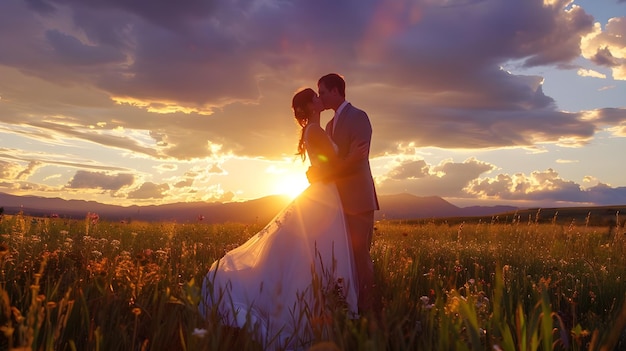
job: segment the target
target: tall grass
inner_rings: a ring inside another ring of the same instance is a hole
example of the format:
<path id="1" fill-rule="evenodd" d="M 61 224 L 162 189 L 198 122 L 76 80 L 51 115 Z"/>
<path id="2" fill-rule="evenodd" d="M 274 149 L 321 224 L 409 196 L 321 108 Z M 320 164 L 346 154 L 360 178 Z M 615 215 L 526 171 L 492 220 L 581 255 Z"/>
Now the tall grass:
<path id="1" fill-rule="evenodd" d="M 384 309 L 380 314 L 363 315 L 360 319 L 350 319 L 340 310 L 332 311 L 310 349 L 380 350 L 609 350 L 625 348 L 626 246 L 624 231 L 618 216 L 614 227 L 592 227 L 585 223 L 562 225 L 555 220 L 545 225 L 534 218 L 523 219 L 516 217 L 506 222 L 498 220 L 450 225 L 427 222 L 382 221 L 377 223 L 372 254 L 375 265 L 375 279 Z M 201 282 L 211 263 L 261 229 L 263 225 L 184 223 L 107 222 L 90 213 L 83 221 L 58 218 L 34 218 L 21 214 L 3 217 L 0 225 L 0 350 L 264 350 L 247 332 L 222 325 L 217 313 L 204 320 L 198 313 Z"/>

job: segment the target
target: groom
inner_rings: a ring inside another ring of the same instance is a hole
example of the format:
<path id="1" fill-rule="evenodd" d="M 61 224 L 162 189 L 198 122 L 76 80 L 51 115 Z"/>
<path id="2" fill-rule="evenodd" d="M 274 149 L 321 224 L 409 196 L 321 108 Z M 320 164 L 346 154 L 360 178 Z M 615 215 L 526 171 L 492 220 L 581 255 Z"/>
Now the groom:
<path id="1" fill-rule="evenodd" d="M 372 129 L 367 113 L 353 106 L 345 100 L 345 81 L 339 74 L 331 73 L 320 78 L 318 82 L 318 93 L 326 109 L 333 109 L 336 113 L 326 126 L 326 131 L 338 147 L 339 161 L 332 166 L 330 178 L 336 184 L 343 206 L 348 232 L 350 233 L 355 263 L 359 284 L 359 310 L 363 312 L 371 311 L 376 303 L 373 290 L 374 284 L 373 264 L 370 254 L 370 249 L 372 242 L 374 219 L 374 211 L 379 209 L 379 206 L 369 162 L 369 151 L 372 133 Z"/>

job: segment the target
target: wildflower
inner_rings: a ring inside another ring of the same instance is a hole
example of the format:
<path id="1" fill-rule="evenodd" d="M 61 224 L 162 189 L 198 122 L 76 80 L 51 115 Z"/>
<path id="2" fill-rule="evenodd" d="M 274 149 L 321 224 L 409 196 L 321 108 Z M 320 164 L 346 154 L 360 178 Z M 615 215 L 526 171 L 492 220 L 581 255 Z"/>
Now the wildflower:
<path id="1" fill-rule="evenodd" d="M 192 335 L 201 338 L 202 338 L 209 332 L 206 329 L 194 328 Z"/>
<path id="2" fill-rule="evenodd" d="M 87 216 L 87 218 L 93 225 L 97 224 L 99 220 L 99 216 L 98 214 L 89 212 Z"/>
<path id="3" fill-rule="evenodd" d="M 136 316 L 139 316 L 141 313 L 141 309 L 137 307 L 136 307 L 132 309 L 132 313 Z"/>
<path id="4" fill-rule="evenodd" d="M 159 249 L 155 251 L 156 256 L 160 258 L 167 258 L 168 254 L 167 251 L 160 249 Z"/>

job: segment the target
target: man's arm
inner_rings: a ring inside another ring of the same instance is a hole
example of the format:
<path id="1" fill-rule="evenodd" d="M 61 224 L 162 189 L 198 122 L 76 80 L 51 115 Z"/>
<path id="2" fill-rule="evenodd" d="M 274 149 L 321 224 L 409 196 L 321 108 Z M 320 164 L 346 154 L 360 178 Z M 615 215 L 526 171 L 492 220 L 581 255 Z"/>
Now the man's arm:
<path id="1" fill-rule="evenodd" d="M 351 121 L 349 135 L 350 144 L 347 151 L 337 161 L 333 166 L 334 173 L 338 175 L 349 173 L 369 158 L 369 153 L 372 133 L 372 129 L 367 114 L 361 110 L 357 110 L 358 112 L 352 116 Z"/>
<path id="2" fill-rule="evenodd" d="M 329 158 L 322 167 L 311 166 L 307 172 L 307 177 L 310 183 L 317 181 L 332 181 L 344 175 L 351 173 L 362 165 L 364 160 L 369 159 L 369 154 L 372 132 L 371 124 L 367 115 L 364 111 L 356 110 L 350 119 L 349 132 L 348 137 L 351 141 L 346 152 L 340 152 L 338 157 Z"/>
<path id="3" fill-rule="evenodd" d="M 316 181 L 333 181 L 337 176 L 346 172 L 357 164 L 362 160 L 368 158 L 369 152 L 369 143 L 354 141 L 350 147 L 349 153 L 345 159 L 335 158 L 333 161 L 329 160 L 328 167 L 310 166 L 306 173 L 309 183 L 312 183 Z"/>

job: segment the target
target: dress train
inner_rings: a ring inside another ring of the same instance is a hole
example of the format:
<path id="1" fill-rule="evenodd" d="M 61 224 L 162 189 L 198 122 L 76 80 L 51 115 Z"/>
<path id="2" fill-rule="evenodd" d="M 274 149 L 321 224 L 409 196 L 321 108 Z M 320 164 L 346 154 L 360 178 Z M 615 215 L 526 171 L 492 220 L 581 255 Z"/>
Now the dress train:
<path id="1" fill-rule="evenodd" d="M 240 328 L 247 328 L 266 349 L 297 349 L 306 345 L 313 339 L 321 324 L 327 321 L 328 309 L 340 305 L 350 317 L 357 314 L 357 284 L 350 241 L 338 192 L 333 183 L 315 183 L 310 186 L 284 209 L 264 228 L 240 246 L 230 251 L 212 265 L 204 280 L 202 287 L 202 301 L 198 309 L 207 318 L 216 311 L 224 324 Z"/>

